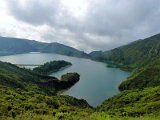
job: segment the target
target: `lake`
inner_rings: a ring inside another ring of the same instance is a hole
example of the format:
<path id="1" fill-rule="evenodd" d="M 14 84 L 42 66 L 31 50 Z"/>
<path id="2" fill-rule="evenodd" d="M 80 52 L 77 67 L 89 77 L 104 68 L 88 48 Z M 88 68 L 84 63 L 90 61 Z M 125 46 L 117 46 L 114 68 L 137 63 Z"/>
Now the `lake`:
<path id="1" fill-rule="evenodd" d="M 10 62 L 14 64 L 43 64 L 46 62 L 56 60 L 63 60 L 68 61 L 72 63 L 72 66 L 65 69 L 61 71 L 51 74 L 53 76 L 60 78 L 61 75 L 66 73 L 69 72 L 76 72 L 80 74 L 80 81 L 75 84 L 75 85 L 61 94 L 65 95 L 68 95 L 73 96 L 77 98 L 81 98 L 86 100 L 89 104 L 95 107 L 99 105 L 105 100 L 119 93 L 118 87 L 121 82 L 127 78 L 130 74 L 129 72 L 126 72 L 116 68 L 107 68 L 105 63 L 97 62 L 92 60 L 79 58 L 72 57 L 55 54 L 41 53 L 27 53 L 25 54 L 21 54 L 6 56 L 1 56 L 0 59 L 1 61 Z"/>

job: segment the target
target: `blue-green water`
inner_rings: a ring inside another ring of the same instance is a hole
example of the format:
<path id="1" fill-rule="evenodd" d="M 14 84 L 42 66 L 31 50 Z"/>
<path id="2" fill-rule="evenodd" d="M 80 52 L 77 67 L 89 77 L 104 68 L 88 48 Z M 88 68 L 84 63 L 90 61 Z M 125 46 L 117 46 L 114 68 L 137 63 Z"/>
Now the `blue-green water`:
<path id="1" fill-rule="evenodd" d="M 99 105 L 106 99 L 118 93 L 119 93 L 118 87 L 121 82 L 127 78 L 130 74 L 129 72 L 126 72 L 116 68 L 107 68 L 105 63 L 98 62 L 87 59 L 77 58 L 54 54 L 40 53 L 28 53 L 26 54 L 20 54 L 0 57 L 1 62 L 2 61 L 9 62 L 16 64 L 42 64 L 49 61 L 58 60 L 63 60 L 71 62 L 73 65 L 61 71 L 51 74 L 52 75 L 56 77 L 60 78 L 61 75 L 66 73 L 69 72 L 76 72 L 80 74 L 80 81 L 78 82 L 72 87 L 68 90 L 61 94 L 73 96 L 77 98 L 81 98 L 87 100 L 87 101 L 90 105 L 95 106 Z"/>

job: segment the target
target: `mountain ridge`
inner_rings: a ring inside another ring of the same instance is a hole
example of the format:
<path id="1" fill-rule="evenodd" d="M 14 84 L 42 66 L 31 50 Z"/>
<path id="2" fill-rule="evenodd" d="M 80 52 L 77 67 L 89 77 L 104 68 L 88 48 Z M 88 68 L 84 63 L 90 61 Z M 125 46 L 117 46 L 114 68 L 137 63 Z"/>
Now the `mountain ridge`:
<path id="1" fill-rule="evenodd" d="M 49 43 L 41 42 L 34 40 L 23 39 L 17 38 L 1 37 L 0 38 L 0 55 L 7 55 L 23 53 L 34 52 L 50 53 L 54 53 L 70 56 L 86 58 L 89 58 L 89 55 L 82 51 L 80 51 L 76 49 L 60 43 L 55 42 Z"/>
<path id="2" fill-rule="evenodd" d="M 138 40 L 130 43 L 126 45 L 118 47 L 108 51 L 97 51 L 90 53 L 90 55 L 92 58 L 93 59 L 105 62 L 111 62 L 117 65 L 118 66 L 124 65 L 130 67 L 132 69 L 133 69 L 139 66 L 139 64 L 141 64 L 143 60 L 148 61 L 153 57 L 160 57 L 160 34 L 157 34 L 150 37 L 143 39 Z"/>

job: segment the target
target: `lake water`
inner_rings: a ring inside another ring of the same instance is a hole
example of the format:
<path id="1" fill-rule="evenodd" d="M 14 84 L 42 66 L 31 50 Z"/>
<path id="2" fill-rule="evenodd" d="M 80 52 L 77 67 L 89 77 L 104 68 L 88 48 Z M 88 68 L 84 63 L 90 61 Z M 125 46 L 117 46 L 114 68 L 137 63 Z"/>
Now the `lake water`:
<path id="1" fill-rule="evenodd" d="M 80 74 L 80 81 L 78 82 L 72 87 L 68 90 L 61 94 L 73 96 L 77 98 L 81 98 L 87 100 L 88 103 L 94 107 L 101 104 L 102 102 L 108 98 L 113 96 L 119 93 L 118 87 L 121 82 L 127 78 L 130 74 L 129 72 L 126 72 L 116 68 L 107 68 L 105 63 L 98 62 L 87 59 L 78 58 L 65 56 L 56 54 L 40 53 L 28 53 L 26 54 L 20 54 L 0 57 L 1 62 L 2 61 L 9 62 L 16 64 L 42 64 L 49 61 L 58 60 L 63 60 L 68 61 L 72 63 L 72 66 L 65 69 L 61 71 L 51 74 L 53 76 L 60 78 L 61 75 L 66 73 L 69 72 L 76 72 Z"/>

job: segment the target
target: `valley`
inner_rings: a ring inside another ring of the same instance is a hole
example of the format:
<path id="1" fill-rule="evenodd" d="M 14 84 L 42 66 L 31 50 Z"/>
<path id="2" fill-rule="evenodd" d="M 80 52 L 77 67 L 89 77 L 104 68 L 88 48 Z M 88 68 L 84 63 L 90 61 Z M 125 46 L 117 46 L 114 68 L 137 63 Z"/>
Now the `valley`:
<path id="1" fill-rule="evenodd" d="M 100 119 L 108 120 L 112 119 L 119 120 L 123 119 L 130 120 L 139 120 L 137 119 L 146 120 L 158 120 L 160 109 L 160 71 L 160 33 L 143 40 L 139 40 L 124 46 L 119 47 L 108 51 L 95 51 L 86 55 L 90 58 L 97 61 L 93 61 L 88 59 L 70 57 L 49 53 L 29 53 L 13 55 L 0 57 L 1 61 L 9 62 L 15 64 L 43 64 L 50 61 L 57 60 L 65 60 L 71 62 L 72 66 L 51 74 L 50 75 L 53 80 L 54 77 L 60 78 L 61 75 L 68 72 L 76 72 L 80 74 L 80 81 L 78 82 L 72 87 L 63 93 L 63 95 L 57 96 L 54 91 L 61 90 L 61 86 L 56 88 L 57 85 L 50 87 L 41 86 L 41 84 L 37 84 L 37 82 L 45 82 L 41 76 L 37 76 L 25 69 L 17 67 L 11 64 L 1 62 L 1 73 L 0 75 L 2 96 L 1 97 L 1 111 L 7 111 L 6 114 L 2 112 L 0 114 L 2 119 L 17 118 L 24 117 L 24 118 L 30 114 L 32 118 L 38 119 L 39 118 L 48 119 L 52 117 L 56 119 L 85 119 L 102 120 Z M 53 99 L 55 106 L 46 102 L 44 97 L 48 97 L 52 101 Z M 104 97 L 97 103 L 97 95 Z M 21 104 L 18 104 L 18 101 L 25 101 L 25 105 Z M 42 101 L 37 102 L 36 97 L 41 98 L 42 96 Z M 99 106 L 93 109 L 94 108 L 89 105 Z M 33 101 L 28 94 L 33 96 Z M 67 95 L 73 96 L 77 98 L 65 96 Z M 32 117 L 31 111 L 33 112 L 34 116 Z M 127 72 L 124 71 L 130 71 L 133 73 Z M 27 98 L 24 99 L 24 94 Z M 20 90 L 23 94 L 19 93 Z M 79 94 L 77 97 L 77 91 Z M 33 105 L 35 103 L 38 105 Z M 30 107 L 25 107 L 29 105 Z M 61 107 L 56 107 L 64 105 Z M 13 103 L 9 101 L 13 101 Z M 95 62 L 100 61 L 102 62 Z"/>

